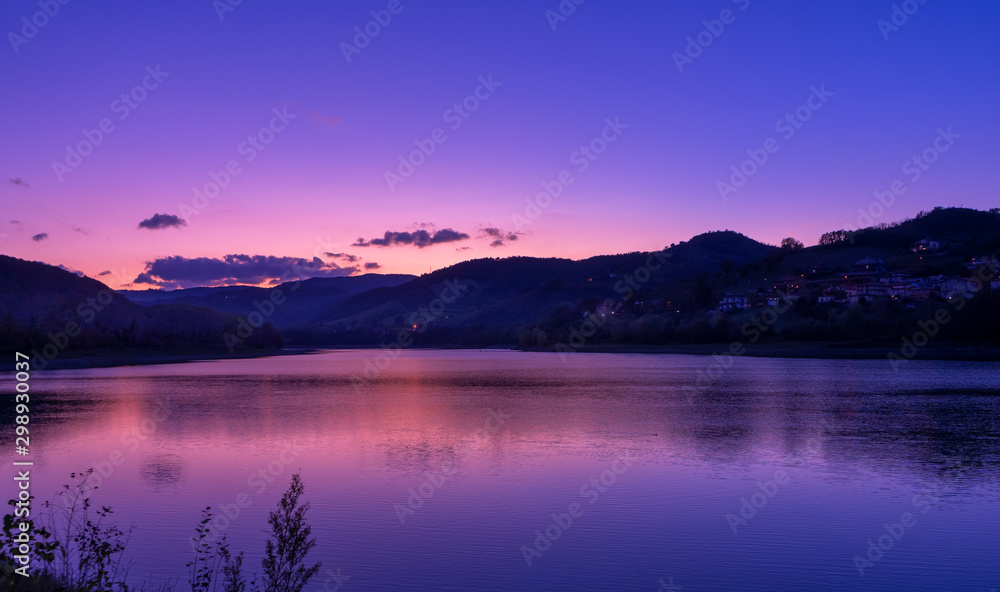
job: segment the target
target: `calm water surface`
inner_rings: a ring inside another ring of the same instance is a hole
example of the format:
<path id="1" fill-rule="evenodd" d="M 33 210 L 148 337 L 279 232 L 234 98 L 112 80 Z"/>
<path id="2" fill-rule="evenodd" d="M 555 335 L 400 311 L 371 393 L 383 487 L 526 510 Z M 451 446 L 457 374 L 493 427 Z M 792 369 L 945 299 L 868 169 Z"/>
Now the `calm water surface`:
<path id="1" fill-rule="evenodd" d="M 914 361 L 897 374 L 883 361 L 740 359 L 721 371 L 708 356 L 578 354 L 563 360 L 556 354 L 491 351 L 405 351 L 382 371 L 371 371 L 375 351 L 332 351 L 315 355 L 77 371 L 53 371 L 34 375 L 34 448 L 36 496 L 49 499 L 73 472 L 97 465 L 105 470 L 95 501 L 114 507 L 119 522 L 136 526 L 129 549 L 134 579 L 185 581 L 193 527 L 206 504 L 230 512 L 220 523 L 234 548 L 247 550 L 249 571 L 259 571 L 267 517 L 295 471 L 301 470 L 318 545 L 310 556 L 324 567 L 306 590 L 322 590 L 328 568 L 348 578 L 341 591 L 458 590 L 509 591 L 616 590 L 751 591 L 800 590 L 989 591 L 1000 584 L 1000 364 Z M 372 380 L 357 385 L 350 379 L 367 369 Z M 889 548 L 869 551 L 869 540 Z"/>

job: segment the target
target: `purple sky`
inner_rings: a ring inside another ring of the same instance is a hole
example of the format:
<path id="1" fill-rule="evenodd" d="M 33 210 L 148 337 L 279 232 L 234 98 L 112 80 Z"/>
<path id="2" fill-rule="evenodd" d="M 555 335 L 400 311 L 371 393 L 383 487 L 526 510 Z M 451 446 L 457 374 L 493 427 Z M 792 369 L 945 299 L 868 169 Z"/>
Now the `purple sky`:
<path id="1" fill-rule="evenodd" d="M 860 225 L 901 219 L 938 205 L 996 208 L 994 180 L 1000 149 L 997 2 L 966 2 L 846 0 L 838 3 L 744 0 L 689 3 L 586 1 L 562 18 L 558 1 L 244 2 L 224 12 L 229 0 L 115 4 L 110 8 L 75 0 L 12 1 L 0 7 L 2 71 L 0 253 L 78 269 L 115 287 L 142 277 L 139 287 L 266 281 L 281 277 L 377 272 L 420 273 L 474 257 L 524 255 L 581 258 L 597 254 L 657 249 L 705 231 L 730 228 L 771 244 L 790 234 L 812 245 L 825 230 L 859 227 L 859 207 L 875 214 Z M 896 182 L 900 193 L 884 208 L 874 197 Z M 738 188 L 732 166 L 750 172 Z M 214 194 L 212 177 L 229 183 Z M 375 36 L 355 39 L 366 26 Z M 88 153 L 78 159 L 66 146 Z"/>

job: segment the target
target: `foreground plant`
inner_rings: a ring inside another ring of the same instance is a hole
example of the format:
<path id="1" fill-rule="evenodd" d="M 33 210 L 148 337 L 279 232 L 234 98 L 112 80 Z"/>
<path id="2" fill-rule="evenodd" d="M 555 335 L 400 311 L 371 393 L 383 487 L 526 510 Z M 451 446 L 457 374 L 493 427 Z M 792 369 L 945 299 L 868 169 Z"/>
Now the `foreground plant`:
<path id="1" fill-rule="evenodd" d="M 305 517 L 310 507 L 309 503 L 300 504 L 299 500 L 304 491 L 300 475 L 296 472 L 288 489 L 283 495 L 276 510 L 269 513 L 268 522 L 271 527 L 265 548 L 265 556 L 262 561 L 263 573 L 259 580 L 255 577 L 248 582 L 243 573 L 244 553 L 232 555 L 224 535 L 215 542 L 210 527 L 213 517 L 210 506 L 202 510 L 202 517 L 195 529 L 194 546 L 194 559 L 187 564 L 190 571 L 189 580 L 192 592 L 246 592 L 249 585 L 254 592 L 300 592 L 321 567 L 320 562 L 307 567 L 305 562 L 309 551 L 317 544 Z"/>
<path id="2" fill-rule="evenodd" d="M 127 592 L 129 589 L 124 582 L 128 571 L 123 556 L 131 531 L 107 523 L 113 511 L 108 506 L 94 510 L 88 493 L 97 488 L 89 486 L 93 469 L 80 473 L 71 473 L 72 484 L 64 485 L 53 501 L 43 503 L 42 507 L 47 513 L 38 518 L 15 513 L 3 517 L 3 540 L 0 546 L 0 560 L 4 562 L 5 590 L 68 590 L 94 592 Z M 27 554 L 21 552 L 20 529 L 16 526 L 27 519 L 40 527 L 32 529 Z M 29 557 L 31 567 L 29 577 L 6 568 L 22 563 L 14 560 L 17 555 Z M 9 505 L 16 507 L 16 500 L 10 500 Z"/>
<path id="3" fill-rule="evenodd" d="M 211 530 L 209 525 L 213 517 L 210 506 L 202 510 L 202 519 L 195 528 L 194 546 L 195 558 L 186 564 L 190 571 L 189 582 L 192 592 L 217 592 L 221 580 L 223 592 L 244 592 L 247 585 L 242 575 L 243 552 L 233 557 L 230 551 L 225 535 L 218 541 L 213 544 L 209 542 Z"/>
<path id="4" fill-rule="evenodd" d="M 262 562 L 264 573 L 262 580 L 264 592 L 301 592 L 309 580 L 322 567 L 319 562 L 309 567 L 305 566 L 306 555 L 316 544 L 316 538 L 310 538 L 312 528 L 305 522 L 305 515 L 310 507 L 309 502 L 299 505 L 299 498 L 305 490 L 299 473 L 292 475 L 292 481 L 288 490 L 283 494 L 277 510 L 271 512 L 268 519 L 271 529 L 270 536 L 266 542 L 265 557 Z M 255 584 L 254 590 L 261 589 Z"/>
<path id="5" fill-rule="evenodd" d="M 15 572 L 24 539 L 19 540 L 19 524 L 27 518 L 12 512 L 3 517 L 0 545 L 0 591 L 63 592 L 171 592 L 172 583 L 153 588 L 147 585 L 131 587 L 127 584 L 128 564 L 122 558 L 133 528 L 124 530 L 113 524 L 107 524 L 112 513 L 108 506 L 94 510 L 88 493 L 97 487 L 90 487 L 92 470 L 71 474 L 74 484 L 64 485 L 54 501 L 41 504 L 47 513 L 33 521 L 42 525 L 32 531 L 27 553 L 31 567 L 28 577 Z M 195 528 L 194 557 L 188 564 L 191 592 L 247 592 L 248 586 L 255 592 L 300 592 L 321 567 L 319 563 L 306 567 L 306 556 L 317 543 L 305 518 L 311 504 L 298 502 L 305 489 L 297 472 L 275 511 L 270 512 L 268 519 L 271 528 L 266 543 L 262 577 L 257 581 L 256 575 L 249 583 L 243 574 L 244 553 L 233 555 L 224 535 L 216 542 L 210 528 L 213 516 L 210 506 L 202 510 L 202 518 Z M 17 509 L 17 499 L 8 503 Z"/>

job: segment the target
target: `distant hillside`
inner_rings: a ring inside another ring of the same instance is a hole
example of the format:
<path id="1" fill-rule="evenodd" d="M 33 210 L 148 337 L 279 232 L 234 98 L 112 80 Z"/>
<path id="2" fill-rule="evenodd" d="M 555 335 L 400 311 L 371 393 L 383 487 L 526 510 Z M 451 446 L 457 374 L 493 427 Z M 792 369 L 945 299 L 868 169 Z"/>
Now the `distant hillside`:
<path id="1" fill-rule="evenodd" d="M 763 336 L 763 341 L 809 341 L 891 343 L 915 332 L 920 321 L 932 317 L 976 273 L 1000 251 L 1000 212 L 940 207 L 911 219 L 852 232 L 836 231 L 824 235 L 823 244 L 807 248 L 793 243 L 783 248 L 764 244 L 732 231 L 707 232 L 659 251 L 601 255 L 582 260 L 520 257 L 469 260 L 421 276 L 385 275 L 312 279 L 273 288 L 231 287 L 112 292 L 101 283 L 45 265 L 4 257 L 0 261 L 0 348 L 44 347 L 72 321 L 84 326 L 66 350 L 85 351 L 137 348 L 224 349 L 223 333 L 232 332 L 259 311 L 267 324 L 253 332 L 245 346 L 251 348 L 276 347 L 283 339 L 291 346 L 378 346 L 406 336 L 407 346 L 492 346 L 552 347 L 572 340 L 585 322 L 599 319 L 599 329 L 587 338 L 587 343 L 645 344 L 714 343 L 746 339 L 745 325 L 766 306 L 772 306 L 779 290 L 792 304 Z M 986 281 L 972 303 L 938 334 L 938 341 L 987 345 L 1000 342 L 1000 291 Z M 859 296 L 858 261 L 876 259 L 879 277 L 863 274 L 867 296 Z M 105 312 L 97 313 L 90 302 L 100 294 L 108 301 Z M 263 305 L 276 292 L 283 300 L 275 306 Z M 925 238 L 933 248 L 914 249 L 914 243 Z"/>
<path id="2" fill-rule="evenodd" d="M 275 290 L 281 291 L 282 303 L 276 307 L 267 320 L 280 330 L 295 327 L 310 323 L 350 297 L 376 288 L 397 286 L 416 278 L 412 275 L 394 274 L 385 275 L 368 274 L 359 276 L 309 279 L 298 282 L 290 282 L 271 288 L 233 286 L 171 290 L 120 291 L 131 301 L 144 306 L 171 303 L 210 308 L 225 313 L 240 316 L 245 316 L 256 310 L 255 303 L 267 301 Z"/>
<path id="3" fill-rule="evenodd" d="M 86 354 L 132 350 L 173 352 L 227 350 L 222 336 L 237 329 L 236 317 L 205 308 L 173 304 L 144 307 L 136 304 L 94 279 L 79 276 L 56 267 L 0 255 L 0 351 L 30 353 L 34 350 L 47 354 Z M 265 325 L 254 332 L 241 349 L 274 349 L 282 346 L 282 339 L 272 327 Z"/>
<path id="4" fill-rule="evenodd" d="M 872 247 L 891 250 L 907 250 L 914 242 L 924 239 L 931 239 L 942 242 L 945 246 L 958 250 L 957 255 L 970 257 L 986 252 L 996 252 L 1000 247 L 1000 212 L 993 210 L 988 212 L 965 208 L 936 208 L 928 212 L 921 212 L 916 218 L 893 224 L 884 224 L 859 230 L 851 236 L 849 242 L 857 247 Z M 827 247 L 838 246 L 834 244 Z"/>
<path id="5" fill-rule="evenodd" d="M 746 338 L 741 329 L 767 302 L 766 295 L 791 278 L 796 287 L 793 306 L 763 339 L 772 340 L 891 343 L 915 332 L 918 322 L 941 306 L 939 294 L 915 303 L 904 300 L 871 301 L 845 307 L 818 304 L 819 292 L 808 287 L 852 272 L 860 259 L 882 259 L 887 269 L 915 279 L 948 276 L 960 282 L 971 273 L 971 260 L 995 254 L 1000 245 L 1000 214 L 957 208 L 941 209 L 923 213 L 913 220 L 866 229 L 829 244 L 806 248 L 779 248 L 759 243 L 733 231 L 708 232 L 657 253 L 633 253 L 599 256 L 579 261 L 519 257 L 465 261 L 397 286 L 368 291 L 347 299 L 310 323 L 284 332 L 291 343 L 338 345 L 375 345 L 390 341 L 402 331 L 411 330 L 414 345 L 484 346 L 517 343 L 524 347 L 545 347 L 568 342 L 587 319 L 599 318 L 601 327 L 587 342 L 652 344 L 724 342 Z M 996 328 L 1000 322 L 988 288 L 966 311 L 957 317 L 938 337 L 952 343 L 984 344 L 998 342 Z M 744 294 L 755 293 L 752 308 L 736 315 L 719 312 L 719 302 L 729 293 Z M 450 281 L 462 285 L 461 296 L 446 304 L 437 301 Z M 925 237 L 941 244 L 935 251 L 915 252 L 910 247 Z"/>
<path id="6" fill-rule="evenodd" d="M 284 332 L 290 342 L 306 344 L 371 344 L 413 324 L 428 325 L 415 337 L 418 342 L 480 345 L 516 342 L 519 327 L 550 321 L 567 322 L 606 300 L 619 300 L 628 292 L 635 290 L 634 300 L 641 300 L 644 294 L 662 293 L 679 287 L 683 290 L 700 275 L 706 275 L 724 267 L 743 265 L 758 260 L 776 249 L 730 231 L 703 234 L 656 254 L 639 252 L 595 257 L 579 261 L 551 258 L 514 257 L 501 259 L 479 259 L 463 262 L 422 276 L 399 286 L 372 290 L 349 298 L 306 326 Z M 437 300 L 452 280 L 463 286 L 461 296 L 449 303 L 427 323 L 421 310 Z"/>

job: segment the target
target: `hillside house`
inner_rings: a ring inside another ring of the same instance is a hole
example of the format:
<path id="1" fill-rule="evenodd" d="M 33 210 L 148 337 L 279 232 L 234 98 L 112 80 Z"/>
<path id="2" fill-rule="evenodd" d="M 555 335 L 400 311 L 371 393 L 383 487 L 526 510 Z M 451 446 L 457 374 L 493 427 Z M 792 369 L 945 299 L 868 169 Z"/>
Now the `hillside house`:
<path id="1" fill-rule="evenodd" d="M 910 279 L 909 274 L 899 271 L 892 271 L 878 278 L 879 282 L 890 285 L 900 285 L 908 283 Z"/>
<path id="2" fill-rule="evenodd" d="M 743 295 L 727 295 L 719 302 L 719 309 L 723 311 L 728 311 L 743 310 L 749 308 L 749 304 L 747 296 Z"/>
<path id="3" fill-rule="evenodd" d="M 888 285 L 880 283 L 868 283 L 855 286 L 846 291 L 848 299 L 852 305 L 861 302 L 884 301 L 889 299 L 891 295 L 890 288 Z"/>
<path id="4" fill-rule="evenodd" d="M 805 284 L 804 278 L 801 275 L 789 274 L 775 281 L 771 289 L 777 292 L 788 293 L 794 292 L 802 288 Z"/>
<path id="5" fill-rule="evenodd" d="M 910 249 L 913 253 L 936 251 L 941 248 L 941 242 L 925 238 L 912 244 Z"/>
<path id="6" fill-rule="evenodd" d="M 852 271 L 857 274 L 869 273 L 870 274 L 876 274 L 885 273 L 886 269 L 885 263 L 882 259 L 867 257 L 856 262 L 853 267 Z"/>
<path id="7" fill-rule="evenodd" d="M 935 288 L 929 285 L 924 284 L 920 282 L 914 282 L 904 287 L 906 288 L 903 296 L 907 298 L 921 300 L 930 298 L 937 292 Z"/>
<path id="8" fill-rule="evenodd" d="M 968 263 L 965 264 L 966 268 L 972 271 L 981 266 L 985 266 L 995 273 L 1000 272 L 1000 265 L 996 257 L 986 256 L 988 257 L 980 257 L 974 258 Z"/>
<path id="9" fill-rule="evenodd" d="M 764 296 L 764 300 L 768 306 L 777 306 L 787 299 L 781 294 L 774 292 L 769 292 Z"/>
<path id="10" fill-rule="evenodd" d="M 941 283 L 939 287 L 941 298 L 950 299 L 957 297 L 971 297 L 979 290 L 979 286 L 975 281 L 963 278 L 950 278 Z"/>
<path id="11" fill-rule="evenodd" d="M 846 303 L 848 300 L 847 293 L 842 290 L 832 288 L 828 288 L 821 293 L 818 297 L 818 302 L 821 304 L 835 304 Z"/>

